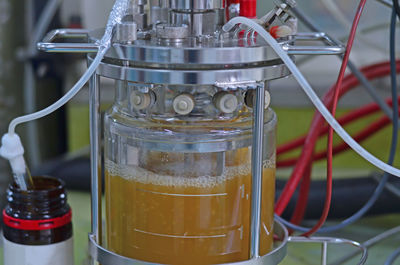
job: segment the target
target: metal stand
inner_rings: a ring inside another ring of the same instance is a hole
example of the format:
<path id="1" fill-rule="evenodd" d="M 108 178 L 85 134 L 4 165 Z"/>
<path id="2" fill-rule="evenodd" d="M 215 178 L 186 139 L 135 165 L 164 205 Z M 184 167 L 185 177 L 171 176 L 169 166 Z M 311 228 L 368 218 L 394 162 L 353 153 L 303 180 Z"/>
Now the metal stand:
<path id="1" fill-rule="evenodd" d="M 253 258 L 249 260 L 240 262 L 230 263 L 225 264 L 244 265 L 275 265 L 280 263 L 284 258 L 286 256 L 288 239 L 288 232 L 286 228 L 280 223 L 275 221 L 274 228 L 275 233 L 277 237 L 283 239 L 280 241 L 275 241 L 275 246 L 273 250 L 269 253 L 261 257 Z M 89 252 L 92 258 L 98 262 L 103 265 L 155 265 L 155 263 L 151 263 L 128 258 L 117 254 L 106 249 L 101 246 L 97 243 L 93 234 L 89 234 Z"/>
<path id="2" fill-rule="evenodd" d="M 340 238 L 322 237 L 299 237 L 293 236 L 288 239 L 290 243 L 320 243 L 322 244 L 321 255 L 321 264 L 323 265 L 327 265 L 328 263 L 327 259 L 328 257 L 328 245 L 331 244 L 343 244 L 358 248 L 362 255 L 358 263 L 356 264 L 360 265 L 364 265 L 367 260 L 368 254 L 367 248 L 361 244 L 355 241 Z"/>

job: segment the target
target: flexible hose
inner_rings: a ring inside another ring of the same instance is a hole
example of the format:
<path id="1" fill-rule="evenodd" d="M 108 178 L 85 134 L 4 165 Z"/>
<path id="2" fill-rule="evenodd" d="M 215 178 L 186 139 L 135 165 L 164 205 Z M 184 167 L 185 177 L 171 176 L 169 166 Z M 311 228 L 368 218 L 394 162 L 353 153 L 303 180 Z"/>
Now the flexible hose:
<path id="1" fill-rule="evenodd" d="M 350 112 L 342 116 L 337 121 L 343 126 L 360 119 L 375 113 L 380 110 L 379 106 L 375 103 L 371 103 L 360 108 Z M 305 142 L 306 136 L 302 136 L 287 143 L 278 146 L 277 150 L 278 160 L 280 155 L 282 155 L 295 149 L 303 146 L 304 142 Z M 323 136 L 328 133 L 329 126 L 325 126 L 320 132 L 319 137 Z M 386 102 L 390 105 L 393 104 L 389 98 Z M 299 158 L 293 158 L 293 160 L 297 160 Z M 282 160 L 278 162 L 284 162 Z M 288 161 L 288 159 L 284 161 Z"/>
<path id="2" fill-rule="evenodd" d="M 393 265 L 395 261 L 399 258 L 400 258 L 400 248 L 399 248 L 395 250 L 388 258 L 385 262 L 384 265 Z"/>
<path id="3" fill-rule="evenodd" d="M 122 19 L 126 12 L 129 6 L 129 0 L 117 0 L 114 5 L 109 17 L 106 27 L 104 35 L 98 44 L 99 44 L 99 50 L 95 58 L 92 63 L 81 78 L 79 80 L 64 96 L 54 103 L 46 108 L 37 112 L 19 117 L 11 121 L 9 128 L 9 134 L 11 135 L 15 133 L 15 129 L 17 125 L 34 120 L 36 120 L 48 115 L 55 111 L 64 105 L 75 96 L 88 81 L 95 72 L 97 68 L 101 62 L 104 56 L 111 45 L 112 32 L 115 25 L 121 23 Z"/>
<path id="4" fill-rule="evenodd" d="M 373 194 L 365 205 L 356 213 L 352 216 L 346 219 L 337 225 L 332 226 L 323 228 L 318 231 L 322 233 L 335 231 L 343 228 L 353 223 L 361 218 L 375 203 L 383 191 L 388 180 L 390 175 L 386 171 L 379 184 Z M 395 49 L 395 40 L 396 18 L 396 13 L 394 9 L 393 9 L 391 21 L 390 38 L 390 45 L 391 83 L 392 98 L 397 100 L 397 85 L 396 72 Z M 398 123 L 394 121 L 392 131 L 392 139 L 390 152 L 388 164 L 393 164 L 396 152 L 398 136 Z M 275 217 L 282 222 L 291 229 L 303 232 L 308 231 L 309 228 L 307 228 L 292 224 L 283 219 L 276 215 Z M 396 120 L 398 117 L 398 101 L 393 99 L 393 120 Z"/>
<path id="5" fill-rule="evenodd" d="M 351 71 L 360 81 L 362 85 L 367 91 L 373 100 L 378 103 L 383 112 L 391 119 L 392 117 L 392 110 L 387 106 L 374 87 L 357 67 L 352 61 L 348 61 L 348 66 Z M 322 32 L 323 30 L 307 16 L 305 14 L 302 10 L 297 7 L 291 9 L 295 15 L 310 29 L 317 32 Z M 340 44 L 340 42 L 330 36 L 328 37 L 333 40 L 336 44 Z M 341 57 L 341 55 L 338 56 Z"/>
<path id="6" fill-rule="evenodd" d="M 233 29 L 236 24 L 242 24 L 248 26 L 256 32 L 266 41 L 282 60 L 286 65 L 300 85 L 306 94 L 325 119 L 345 142 L 363 158 L 382 170 L 398 177 L 400 177 L 400 170 L 382 161 L 371 154 L 356 142 L 351 137 L 340 125 L 330 113 L 329 111 L 318 97 L 308 82 L 292 60 L 273 37 L 260 25 L 250 19 L 242 17 L 236 17 L 223 26 L 223 30 L 227 32 Z"/>
<path id="7" fill-rule="evenodd" d="M 291 177 L 285 186 L 284 193 L 280 194 L 293 194 L 293 193 L 300 181 L 304 176 L 304 170 L 310 162 L 319 133 L 320 128 L 324 125 L 323 117 L 317 112 L 314 117 L 308 134 L 304 142 L 301 155 L 299 159 L 297 159 L 295 168 L 293 170 Z M 369 79 L 385 76 L 390 72 L 390 63 L 382 63 L 361 68 L 362 76 L 365 76 Z M 359 79 L 352 75 L 345 78 L 340 94 L 342 96 L 350 90 L 359 84 Z M 328 106 L 332 105 L 333 97 L 333 86 L 324 98 L 324 103 Z M 276 214 L 282 214 L 284 208 L 282 207 L 281 200 L 278 200 L 277 206 L 281 208 L 276 207 Z M 286 196 L 281 195 L 279 199 L 285 199 L 285 204 L 288 199 Z M 395 70 L 399 71 L 400 67 Z"/>
<path id="8" fill-rule="evenodd" d="M 373 135 L 377 133 L 391 123 L 391 122 L 385 115 L 378 120 L 372 123 L 367 127 L 362 130 L 353 136 L 356 141 L 360 143 Z M 277 161 L 277 168 L 293 166 L 296 162 L 298 158 L 292 158 L 280 161 Z M 333 147 L 333 154 L 336 155 L 349 149 L 348 145 L 343 142 Z M 312 161 L 317 161 L 326 158 L 327 150 L 323 150 L 318 152 L 312 157 Z"/>
<path id="9" fill-rule="evenodd" d="M 323 211 L 321 216 L 318 222 L 308 231 L 303 234 L 303 236 L 310 236 L 321 228 L 325 222 L 328 216 L 330 208 L 332 196 L 332 188 L 333 148 L 333 129 L 329 128 L 328 134 L 327 149 L 327 175 L 326 196 Z M 355 38 L 358 25 L 367 0 L 361 0 L 355 16 L 349 36 L 349 38 L 343 60 L 338 77 L 334 90 L 334 94 L 332 110 L 332 116 L 334 117 L 336 113 L 337 106 L 339 99 L 339 94 L 351 52 L 352 48 Z M 311 161 L 307 162 L 311 164 Z"/>

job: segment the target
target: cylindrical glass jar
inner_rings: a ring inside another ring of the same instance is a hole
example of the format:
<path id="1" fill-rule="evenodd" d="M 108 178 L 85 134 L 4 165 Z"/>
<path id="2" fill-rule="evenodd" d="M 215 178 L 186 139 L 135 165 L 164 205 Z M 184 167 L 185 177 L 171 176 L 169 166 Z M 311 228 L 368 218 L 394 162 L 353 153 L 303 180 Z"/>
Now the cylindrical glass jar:
<path id="1" fill-rule="evenodd" d="M 71 215 L 71 210 L 67 202 L 67 197 L 63 181 L 49 177 L 33 177 L 34 189 L 26 191 L 19 189 L 15 183 L 11 184 L 7 191 L 7 199 L 8 203 L 3 212 L 4 258 L 4 265 L 24 264 L 39 265 L 48 265 L 52 264 L 67 265 L 73 265 L 73 259 L 72 228 Z"/>
<path id="2" fill-rule="evenodd" d="M 243 104 L 236 112 L 229 115 L 223 115 L 208 105 L 196 109 L 189 115 L 177 115 L 170 112 L 171 103 L 182 90 L 165 87 L 153 90 L 157 99 L 163 99 L 164 104 L 154 106 L 144 113 L 129 107 L 129 96 L 135 89 L 123 82 L 118 84 L 116 101 L 105 117 L 105 166 L 107 238 L 108 249 L 121 255 L 150 262 L 166 264 L 215 264 L 249 260 L 250 232 L 252 116 L 251 111 Z M 272 249 L 273 233 L 273 215 L 275 180 L 275 139 L 276 117 L 272 109 L 265 110 L 264 163 L 262 197 L 262 223 L 260 255 L 266 254 Z M 216 92 L 206 88 L 196 88 L 203 93 L 190 92 L 197 106 L 208 96 Z"/>

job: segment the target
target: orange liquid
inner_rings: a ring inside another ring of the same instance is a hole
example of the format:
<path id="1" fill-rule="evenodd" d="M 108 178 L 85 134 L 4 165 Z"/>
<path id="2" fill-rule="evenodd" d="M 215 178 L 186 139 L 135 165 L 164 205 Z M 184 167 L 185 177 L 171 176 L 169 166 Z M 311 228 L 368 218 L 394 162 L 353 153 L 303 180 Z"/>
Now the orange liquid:
<path id="1" fill-rule="evenodd" d="M 238 150 L 232 158 L 227 160 L 223 176 L 193 178 L 159 175 L 142 168 L 132 167 L 121 167 L 109 161 L 106 162 L 106 186 L 107 240 L 108 248 L 121 255 L 150 262 L 168 264 L 214 264 L 247 260 L 249 256 L 249 242 L 251 185 L 250 162 L 246 160 L 248 148 Z M 275 168 L 265 168 L 263 172 L 261 232 L 260 256 L 266 254 L 271 250 L 273 239 L 273 215 L 275 180 Z"/>

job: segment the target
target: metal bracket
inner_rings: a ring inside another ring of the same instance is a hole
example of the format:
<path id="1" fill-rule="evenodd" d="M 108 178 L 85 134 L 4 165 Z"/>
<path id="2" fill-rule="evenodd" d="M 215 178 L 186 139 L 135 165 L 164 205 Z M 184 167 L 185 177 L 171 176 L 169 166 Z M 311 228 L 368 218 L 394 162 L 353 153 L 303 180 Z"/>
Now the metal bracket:
<path id="1" fill-rule="evenodd" d="M 323 32 L 315 32 L 311 33 L 298 33 L 295 37 L 281 46 L 289 55 L 339 55 L 345 53 L 345 47 L 342 45 L 338 45 L 331 39 L 330 39 L 328 35 Z M 292 44 L 297 41 L 320 41 L 325 42 L 328 46 L 297 46 Z"/>
<path id="2" fill-rule="evenodd" d="M 96 43 L 87 43 L 88 36 L 90 31 L 83 29 L 57 29 L 50 32 L 44 37 L 43 41 L 38 43 L 37 46 L 38 50 L 46 52 L 57 53 L 95 53 L 98 51 L 99 47 Z M 54 41 L 57 39 L 68 39 L 66 38 L 84 39 L 86 43 L 55 43 Z"/>
<path id="3" fill-rule="evenodd" d="M 352 246 L 357 248 L 362 252 L 362 256 L 357 264 L 361 265 L 365 264 L 366 261 L 368 256 L 368 252 L 366 247 L 359 243 L 358 242 L 346 239 L 339 238 L 325 237 L 301 237 L 293 236 L 288 238 L 289 243 L 320 243 L 322 244 L 321 263 L 323 265 L 327 265 L 328 248 L 328 244 L 344 244 Z"/>

